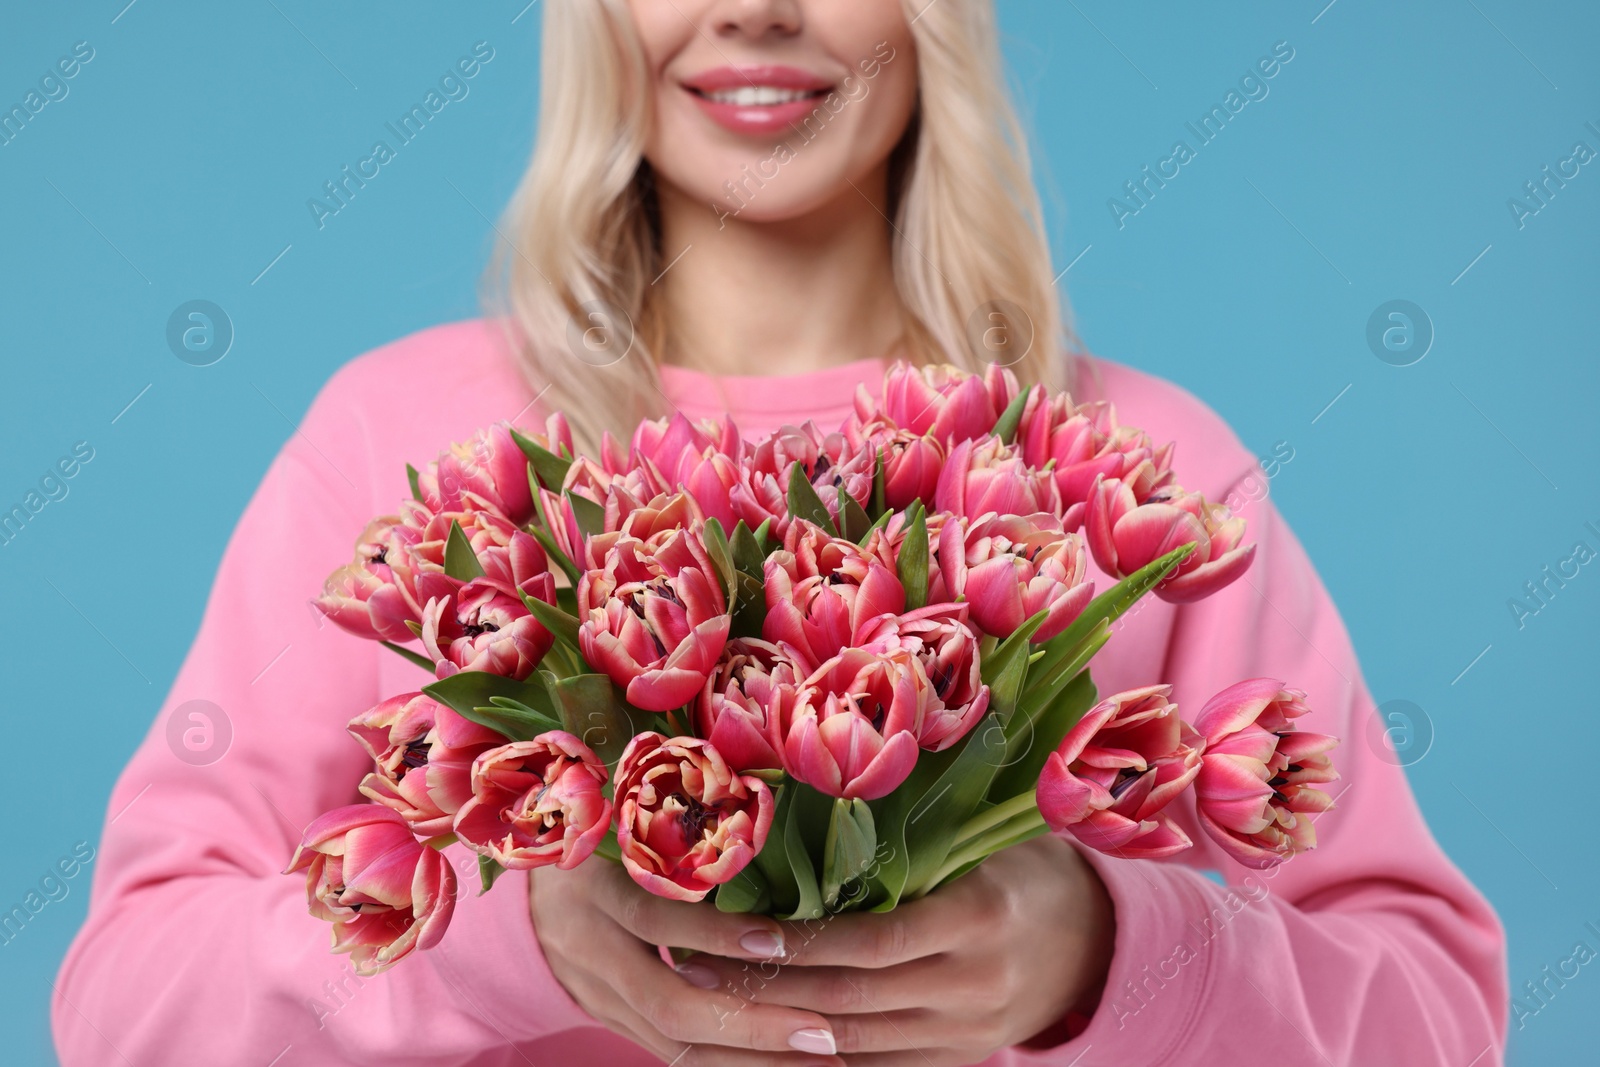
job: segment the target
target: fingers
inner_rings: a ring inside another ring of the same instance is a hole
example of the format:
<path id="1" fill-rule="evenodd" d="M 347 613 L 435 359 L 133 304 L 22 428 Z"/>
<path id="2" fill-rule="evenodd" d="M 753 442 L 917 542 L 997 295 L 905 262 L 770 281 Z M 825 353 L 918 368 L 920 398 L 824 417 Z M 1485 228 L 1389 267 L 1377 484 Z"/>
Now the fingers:
<path id="1" fill-rule="evenodd" d="M 948 991 L 941 981 L 950 977 L 943 958 L 927 958 L 880 969 L 851 968 L 834 966 L 798 967 L 750 964 L 699 956 L 678 968 L 694 982 L 703 974 L 741 998 L 767 1004 L 779 1004 L 828 1015 L 839 1015 L 886 1012 L 930 1006 L 939 1002 Z"/>
<path id="2" fill-rule="evenodd" d="M 795 937 L 784 962 L 806 967 L 837 966 L 874 969 L 891 967 L 944 952 L 970 938 L 972 925 L 983 921 L 984 911 L 954 894 L 936 894 L 903 904 L 888 913 L 855 912 L 835 915 L 821 922 L 818 929 L 807 930 L 804 938 Z"/>
<path id="3" fill-rule="evenodd" d="M 658 897 L 639 886 L 618 867 L 613 876 L 598 881 L 594 903 L 620 926 L 647 944 L 691 949 L 735 959 L 764 960 L 785 955 L 783 928 L 775 921 L 761 916 L 726 914 L 706 905 Z"/>
<path id="4" fill-rule="evenodd" d="M 653 1032 L 681 1045 L 710 1045 L 771 1052 L 807 1052 L 826 1058 L 835 1049 L 830 1024 L 822 1014 L 784 1005 L 752 1003 L 724 989 L 710 990 L 698 986 L 663 963 L 650 947 L 617 924 L 610 924 L 608 932 L 598 932 L 586 950 L 592 968 L 620 1003 L 614 1010 L 625 1010 Z"/>

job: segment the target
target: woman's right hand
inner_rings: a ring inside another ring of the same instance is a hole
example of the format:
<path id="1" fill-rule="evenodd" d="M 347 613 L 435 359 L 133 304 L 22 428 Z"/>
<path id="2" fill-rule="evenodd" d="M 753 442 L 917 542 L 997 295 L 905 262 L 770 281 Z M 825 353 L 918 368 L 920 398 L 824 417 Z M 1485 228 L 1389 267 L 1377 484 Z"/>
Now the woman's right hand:
<path id="1" fill-rule="evenodd" d="M 599 1022 L 677 1067 L 721 1067 L 726 1064 L 843 1067 L 844 1061 L 831 1053 L 834 1038 L 821 1014 L 760 1002 L 724 989 L 715 971 L 688 960 L 675 971 L 664 962 L 657 946 L 691 949 L 749 963 L 753 982 L 772 975 L 784 958 L 782 927 L 769 917 L 720 913 L 710 905 L 658 898 L 635 883 L 621 866 L 597 856 L 568 872 L 549 867 L 531 871 L 529 905 L 535 930 L 551 971 L 572 998 Z"/>

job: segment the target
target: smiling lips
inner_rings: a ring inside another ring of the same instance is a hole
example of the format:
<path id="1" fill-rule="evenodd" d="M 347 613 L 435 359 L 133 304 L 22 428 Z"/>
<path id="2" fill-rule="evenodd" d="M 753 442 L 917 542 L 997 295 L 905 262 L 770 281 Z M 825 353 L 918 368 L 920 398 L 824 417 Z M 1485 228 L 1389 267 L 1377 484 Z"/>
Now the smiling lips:
<path id="1" fill-rule="evenodd" d="M 757 136 L 784 132 L 814 109 L 818 101 L 833 88 L 833 84 L 802 69 L 786 66 L 765 65 L 761 66 L 724 67 L 706 71 L 683 80 L 683 87 L 710 118 L 729 131 L 740 135 Z"/>

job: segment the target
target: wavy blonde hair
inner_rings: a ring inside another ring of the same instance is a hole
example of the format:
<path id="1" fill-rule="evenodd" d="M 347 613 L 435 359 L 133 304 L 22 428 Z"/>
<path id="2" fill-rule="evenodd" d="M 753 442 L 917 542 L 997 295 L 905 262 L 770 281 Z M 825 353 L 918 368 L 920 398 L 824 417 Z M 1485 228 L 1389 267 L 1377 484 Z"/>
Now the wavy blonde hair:
<path id="1" fill-rule="evenodd" d="M 638 420 L 659 416 L 668 406 L 657 385 L 657 360 L 668 330 L 649 288 L 663 267 L 652 173 L 643 156 L 652 109 L 646 59 L 624 0 L 557 0 L 544 6 L 539 127 L 532 160 L 509 206 L 486 280 L 487 302 L 533 389 L 572 422 L 579 449 L 593 454 L 603 430 L 626 440 Z M 950 363 L 976 371 L 995 361 L 986 342 L 996 327 L 1032 341 L 1022 358 L 1006 361 L 1025 383 L 1042 382 L 1052 389 L 1069 388 L 1072 362 L 1059 354 L 1074 347 L 1064 303 L 1056 293 L 1039 199 L 1032 181 L 1026 139 L 1006 90 L 992 0 L 903 0 L 916 44 L 919 90 L 913 118 L 891 157 L 890 182 L 894 282 L 907 312 L 906 347 L 913 363 Z"/>

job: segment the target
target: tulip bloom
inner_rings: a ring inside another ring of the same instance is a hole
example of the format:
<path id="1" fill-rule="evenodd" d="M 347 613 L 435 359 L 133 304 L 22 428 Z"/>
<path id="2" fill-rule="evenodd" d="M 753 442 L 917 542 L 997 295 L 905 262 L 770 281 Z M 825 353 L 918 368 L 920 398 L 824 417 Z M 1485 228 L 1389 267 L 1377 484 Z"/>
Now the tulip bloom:
<path id="1" fill-rule="evenodd" d="M 648 711 L 668 711 L 687 703 L 701 690 L 724 648 L 730 624 L 721 580 L 697 533 L 680 528 L 660 532 L 647 541 L 623 534 L 611 547 L 602 568 L 587 570 L 578 583 L 579 643 L 584 660 L 625 689 L 628 702 Z"/>
<path id="2" fill-rule="evenodd" d="M 858 390 L 855 403 L 857 415 L 863 422 L 880 415 L 916 435 L 928 435 L 949 446 L 989 434 L 1020 388 L 1011 371 L 991 363 L 982 378 L 948 364 L 913 367 L 899 360 L 885 374 L 881 402 L 874 403 L 864 389 Z"/>
<path id="3" fill-rule="evenodd" d="M 387 515 L 373 519 L 357 539 L 353 562 L 335 570 L 326 580 L 323 593 L 316 602 L 323 614 L 347 632 L 372 640 L 411 641 L 414 636 L 405 621 L 420 622 L 420 609 L 411 584 L 416 566 L 412 555 L 414 546 L 421 540 L 423 534 L 400 515 Z"/>
<path id="4" fill-rule="evenodd" d="M 700 901 L 717 885 L 728 882 L 749 864 L 765 844 L 773 816 L 773 799 L 767 785 L 758 778 L 737 774 L 708 741 L 685 737 L 669 738 L 649 732 L 636 735 L 624 752 L 615 776 L 617 839 L 623 865 L 636 882 L 656 895 L 687 901 Z"/>
<path id="5" fill-rule="evenodd" d="M 794 520 L 785 539 L 785 548 L 770 555 L 765 562 L 765 593 L 767 609 L 762 636 L 766 641 L 793 646 L 808 671 L 852 644 L 865 625 L 879 615 L 900 613 L 905 607 L 905 587 L 881 555 L 845 539 L 832 537 L 808 521 Z"/>
<path id="6" fill-rule="evenodd" d="M 1122 857 L 1155 858 L 1169 856 L 1190 847 L 1192 842 L 1163 809 L 1195 779 L 1201 764 L 1202 738 L 1179 719 L 1176 706 L 1168 702 L 1170 686 L 1158 685 L 1116 693 L 1086 712 L 1048 759 L 1036 789 L 1039 811 L 1053 830 L 1070 832 L 1087 846 Z"/>
<path id="7" fill-rule="evenodd" d="M 788 482 L 792 468 L 798 463 L 804 471 L 814 472 L 822 455 L 821 446 L 823 434 L 810 422 L 802 427 L 787 425 L 780 427 L 753 447 L 740 472 L 739 480 L 730 490 L 730 500 L 738 517 L 754 530 L 770 518 L 772 535 L 783 537 L 790 523 L 787 501 Z"/>
<path id="8" fill-rule="evenodd" d="M 993 436 L 961 442 L 952 449 L 940 474 L 935 495 L 935 508 L 974 520 L 989 512 L 1011 515 L 1044 512 L 1061 515 L 1060 496 L 1051 472 L 1030 467 L 1014 449 Z"/>
<path id="9" fill-rule="evenodd" d="M 1062 532 L 1061 524 L 1052 514 L 1005 515 L 989 513 L 975 521 L 958 520 L 949 524 L 941 535 L 937 560 L 947 595 L 966 599 L 973 623 L 983 632 L 1004 640 L 1040 610 L 1049 614 L 1030 640 L 1039 644 L 1057 635 L 1081 614 L 1093 596 L 1094 581 L 1087 579 L 1087 550 L 1079 534 Z"/>
<path id="10" fill-rule="evenodd" d="M 934 698 L 934 689 L 917 657 L 902 647 L 879 653 L 862 648 L 848 648 L 819 667 L 805 682 L 800 696 L 783 728 L 785 767 L 789 774 L 831 796 L 872 800 L 888 794 L 903 782 L 914 767 L 929 705 Z"/>
<path id="11" fill-rule="evenodd" d="M 990 689 L 981 682 L 977 635 L 968 624 L 968 605 L 963 603 L 938 603 L 898 616 L 882 616 L 861 635 L 862 647 L 877 654 L 902 649 L 917 659 L 932 689 L 917 737 L 920 748 L 938 752 L 958 742 L 981 719 L 989 704 Z"/>
<path id="12" fill-rule="evenodd" d="M 506 739 L 493 730 L 468 720 L 419 691 L 391 697 L 351 720 L 348 728 L 372 757 L 376 767 L 358 786 L 364 796 L 399 813 L 418 836 L 427 839 L 451 833 L 454 814 L 471 796 L 470 774 L 472 761 L 479 753 L 504 743 Z"/>
<path id="13" fill-rule="evenodd" d="M 492 424 L 466 441 L 454 444 L 418 474 L 417 484 L 423 502 L 432 513 L 488 510 L 520 526 L 534 515 L 527 458 L 511 436 L 509 422 Z M 573 445 L 564 417 L 557 413 L 548 421 L 546 435 L 531 435 L 537 443 L 553 452 L 563 447 L 570 453 Z"/>
<path id="14" fill-rule="evenodd" d="M 566 871 L 591 856 L 610 826 L 612 803 L 601 793 L 610 776 L 593 752 L 573 734 L 557 730 L 487 750 L 477 757 L 471 771 L 472 796 L 460 809 L 453 824 L 458 837 L 476 851 L 513 870 L 553 865 Z"/>
<path id="15" fill-rule="evenodd" d="M 1222 849 L 1243 865 L 1268 868 L 1316 845 L 1312 816 L 1332 806 L 1330 796 L 1315 787 L 1338 779 L 1327 753 L 1338 743 L 1334 737 L 1296 730 L 1293 720 L 1309 712 L 1303 692 L 1266 677 L 1239 682 L 1214 696 L 1202 709 L 1194 726 L 1205 737 L 1205 755 L 1195 786 L 1200 824 Z"/>
<path id="16" fill-rule="evenodd" d="M 434 661 L 436 676 L 442 679 L 463 670 L 478 670 L 515 679 L 525 679 L 534 671 L 554 642 L 553 635 L 529 613 L 520 598 L 513 597 L 487 578 L 477 578 L 460 586 L 454 593 L 430 597 L 424 608 L 421 637 L 426 653 Z M 547 603 L 555 603 L 554 578 L 546 572 L 525 583 L 524 591 Z"/>
<path id="17" fill-rule="evenodd" d="M 1077 530 L 1090 494 L 1099 477 L 1121 480 L 1133 489 L 1136 500 L 1142 504 L 1153 491 L 1171 483 L 1172 442 L 1156 447 L 1145 432 L 1118 423 L 1112 403 L 1099 401 L 1076 405 L 1068 394 L 1048 395 L 1042 386 L 1034 386 L 1022 413 L 1016 440 L 1026 463 L 1039 469 L 1053 462 L 1052 470 L 1062 499 L 1065 529 Z"/>
<path id="18" fill-rule="evenodd" d="M 337 808 L 311 821 L 285 873 L 306 870 L 309 913 L 333 924 L 333 952 L 349 954 L 356 975 L 373 976 L 417 949 L 431 948 L 443 935 L 452 914 L 456 893 L 456 876 L 442 853 L 419 843 L 399 815 L 381 805 L 365 804 Z"/>
<path id="19" fill-rule="evenodd" d="M 1238 578 L 1251 565 L 1256 545 L 1241 545 L 1246 521 L 1232 515 L 1226 506 L 1207 502 L 1202 495 L 1189 493 L 1177 486 L 1156 490 L 1145 504 L 1138 503 L 1132 489 L 1124 481 L 1100 479 L 1091 494 L 1085 517 L 1085 534 L 1096 563 L 1109 575 L 1122 578 L 1184 544 L 1194 543 L 1196 547 L 1153 592 L 1168 602 L 1183 603 L 1205 598 Z"/>
<path id="20" fill-rule="evenodd" d="M 782 767 L 778 724 L 791 714 L 800 681 L 800 668 L 782 648 L 765 641 L 748 638 L 730 639 L 692 710 L 695 733 L 707 739 L 737 772 Z"/>

